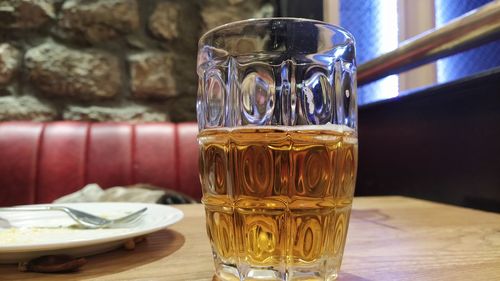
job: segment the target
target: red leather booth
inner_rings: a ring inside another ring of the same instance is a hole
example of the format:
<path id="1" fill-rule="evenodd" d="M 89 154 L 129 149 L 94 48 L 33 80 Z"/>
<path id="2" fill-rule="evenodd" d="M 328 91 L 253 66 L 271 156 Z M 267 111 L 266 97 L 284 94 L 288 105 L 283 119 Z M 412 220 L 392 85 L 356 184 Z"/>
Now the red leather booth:
<path id="1" fill-rule="evenodd" d="M 139 124 L 119 123 L 55 122 L 42 123 L 22 121 L 23 122 L 0 122 L 0 206 L 37 203 L 48 203 L 61 196 L 78 190 L 88 183 L 97 183 L 103 188 L 128 185 L 136 183 L 146 183 L 183 192 L 197 199 L 201 199 L 201 189 L 198 174 L 198 148 L 196 138 L 198 130 L 196 123 L 149 123 Z"/>

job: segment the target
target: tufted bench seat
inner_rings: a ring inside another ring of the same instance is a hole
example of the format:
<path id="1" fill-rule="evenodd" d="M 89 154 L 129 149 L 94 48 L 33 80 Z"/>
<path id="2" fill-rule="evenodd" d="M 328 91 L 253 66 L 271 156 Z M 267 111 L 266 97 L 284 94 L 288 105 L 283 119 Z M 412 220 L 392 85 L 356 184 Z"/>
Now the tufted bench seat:
<path id="1" fill-rule="evenodd" d="M 0 122 L 0 206 L 37 203 L 47 203 L 63 195 L 76 191 L 89 183 L 97 183 L 103 188 L 141 183 L 146 183 L 183 192 L 197 199 L 201 198 L 201 191 L 198 174 L 198 150 L 196 138 L 198 130 L 196 123 L 148 123 L 140 124 L 118 123 L 60 122 L 51 122 L 43 123 L 23 122 Z"/>

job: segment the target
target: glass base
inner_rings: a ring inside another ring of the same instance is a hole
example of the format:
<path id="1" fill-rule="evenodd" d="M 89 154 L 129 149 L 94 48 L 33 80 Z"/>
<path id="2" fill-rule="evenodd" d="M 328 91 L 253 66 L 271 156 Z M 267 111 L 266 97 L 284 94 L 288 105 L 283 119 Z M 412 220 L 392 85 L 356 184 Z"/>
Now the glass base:
<path id="1" fill-rule="evenodd" d="M 241 230 L 235 235 L 232 226 L 233 215 L 216 210 L 207 209 L 208 232 L 211 239 L 217 279 L 221 281 L 329 281 L 336 280 L 340 269 L 347 230 L 348 220 L 351 208 L 350 204 L 346 206 L 329 209 L 325 212 L 321 209 L 312 214 L 310 210 L 303 212 L 285 213 L 284 217 L 289 219 L 268 219 L 269 216 L 259 215 L 254 212 L 250 214 L 254 219 L 243 226 L 258 225 L 250 229 L 242 227 L 237 229 Z M 280 228 L 276 227 L 271 230 L 265 231 L 269 225 L 275 222 L 275 226 L 284 221 L 289 222 Z M 273 209 L 272 215 L 276 216 L 279 210 Z M 214 225 L 222 225 L 216 229 Z M 277 253 L 272 255 L 267 253 Z M 241 208 L 237 210 L 241 212 Z"/>
<path id="2" fill-rule="evenodd" d="M 297 267 L 288 268 L 288 269 L 284 271 L 273 267 L 258 267 L 242 266 L 238 269 L 235 265 L 219 264 L 216 270 L 216 275 L 213 280 L 224 281 L 332 281 L 337 280 L 338 274 L 336 269 L 325 269 L 323 264 L 318 264 L 317 266 Z"/>

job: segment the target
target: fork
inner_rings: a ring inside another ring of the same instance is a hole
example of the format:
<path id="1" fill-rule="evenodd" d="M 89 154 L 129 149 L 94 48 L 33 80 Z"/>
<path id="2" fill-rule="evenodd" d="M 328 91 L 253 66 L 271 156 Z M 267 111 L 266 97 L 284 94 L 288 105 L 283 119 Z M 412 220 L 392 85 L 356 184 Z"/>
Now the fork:
<path id="1" fill-rule="evenodd" d="M 61 206 L 38 206 L 34 207 L 20 207 L 0 208 L 0 212 L 9 211 L 25 212 L 34 211 L 61 211 L 65 213 L 75 221 L 79 225 L 84 228 L 92 229 L 101 228 L 106 228 L 129 225 L 137 221 L 140 217 L 148 208 L 144 208 L 139 210 L 126 216 L 115 219 L 108 219 L 97 216 L 81 211 L 72 208 Z"/>

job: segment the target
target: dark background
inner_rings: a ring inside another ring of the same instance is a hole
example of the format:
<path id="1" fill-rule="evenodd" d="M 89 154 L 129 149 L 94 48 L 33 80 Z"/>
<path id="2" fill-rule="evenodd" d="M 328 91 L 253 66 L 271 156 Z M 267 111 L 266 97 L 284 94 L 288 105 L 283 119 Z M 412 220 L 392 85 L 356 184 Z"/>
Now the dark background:
<path id="1" fill-rule="evenodd" d="M 280 0 L 276 1 L 277 9 L 277 16 L 284 17 L 289 17 L 306 18 L 319 20 L 323 20 L 323 0 L 306 0 L 308 1 L 300 0 Z"/>

